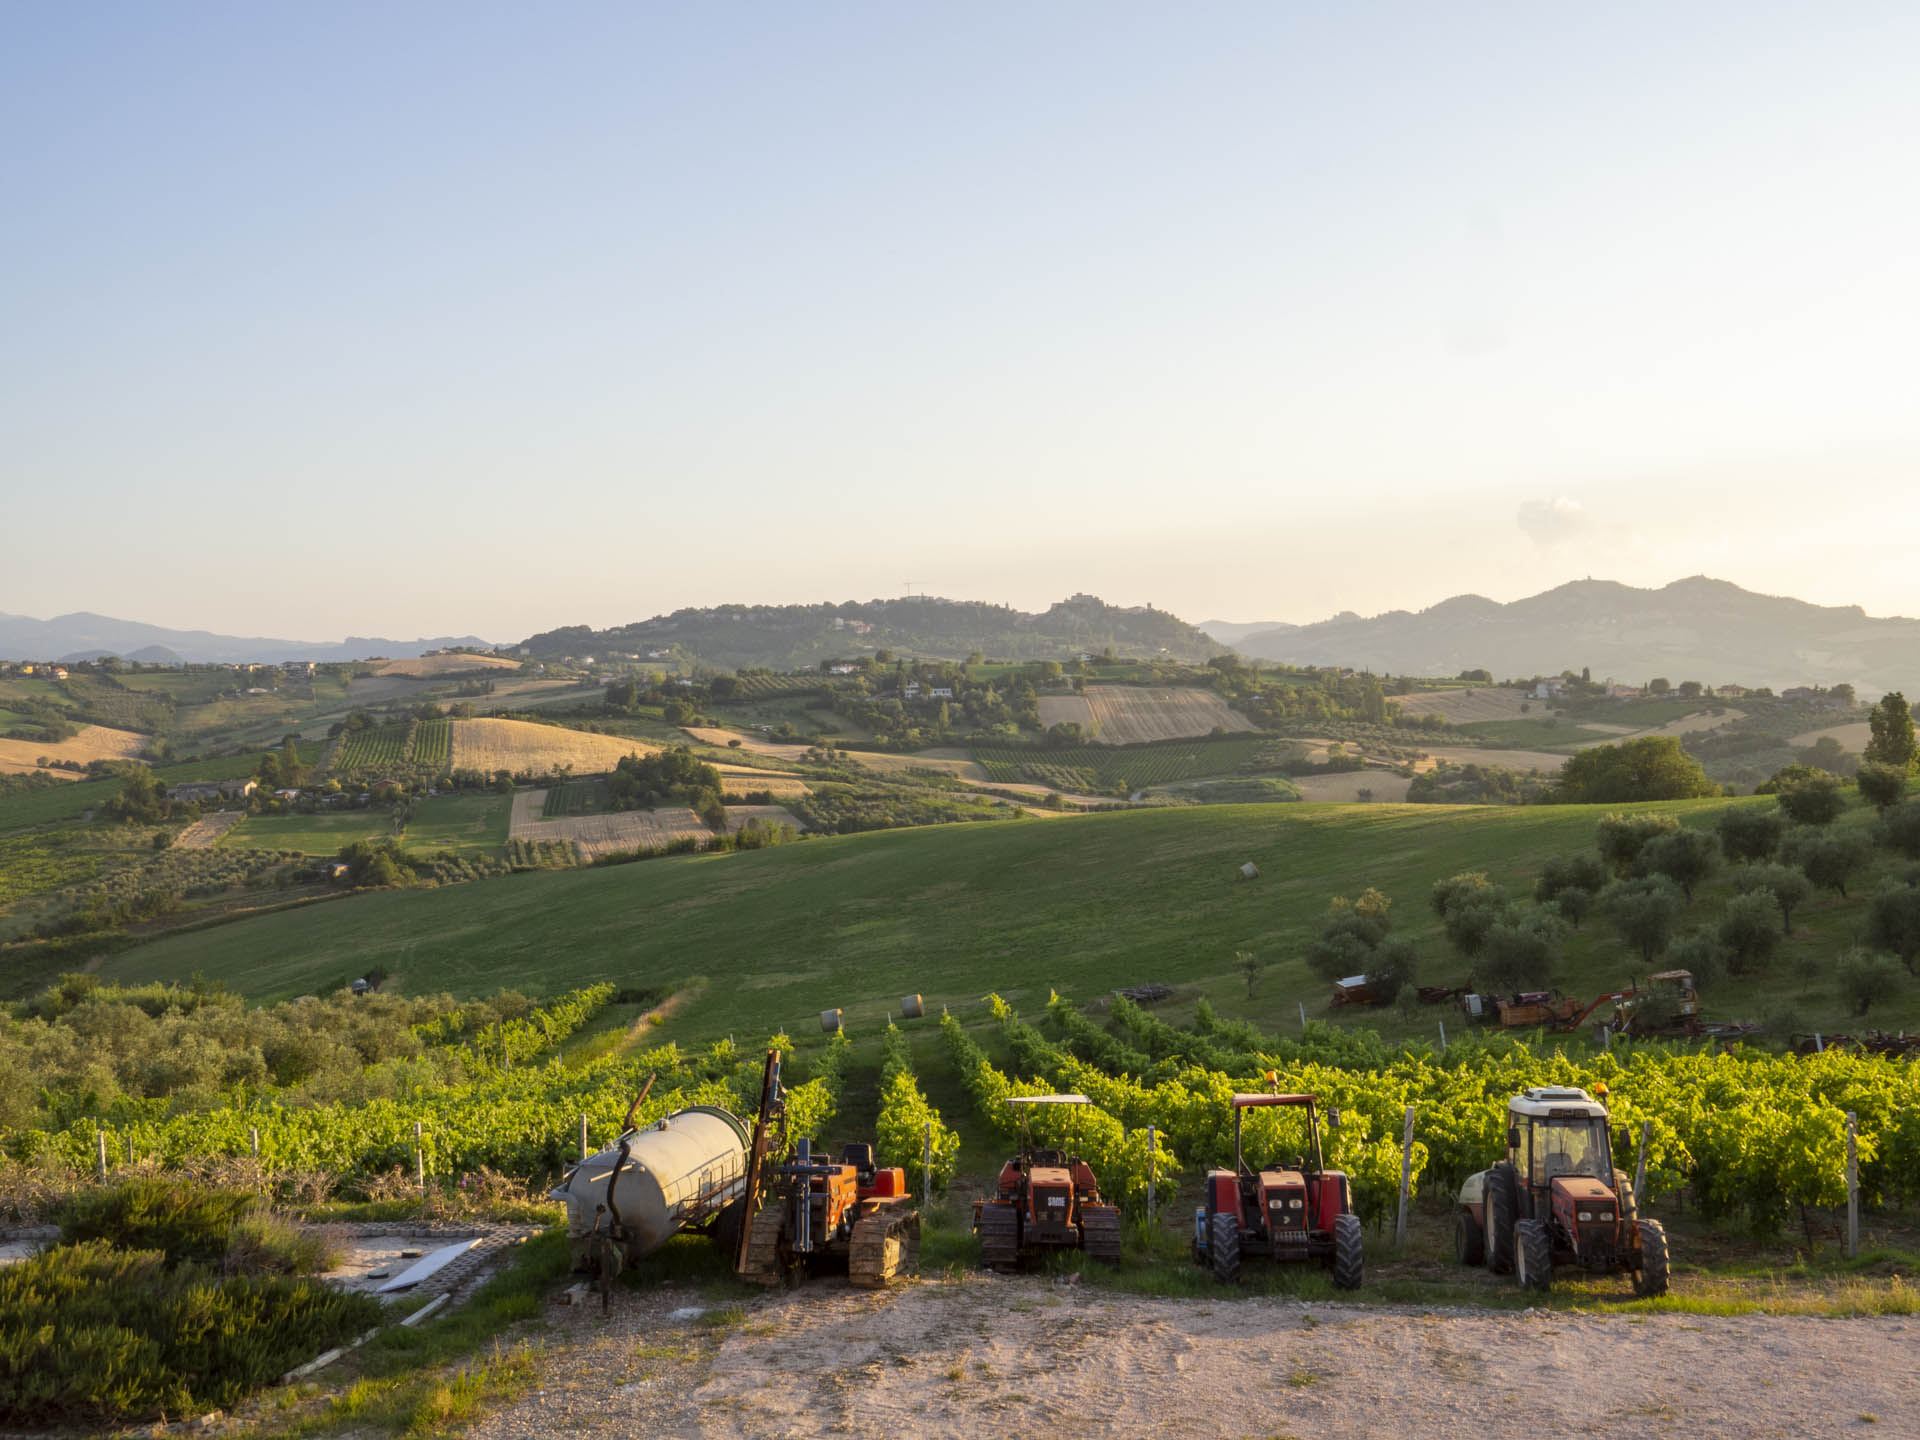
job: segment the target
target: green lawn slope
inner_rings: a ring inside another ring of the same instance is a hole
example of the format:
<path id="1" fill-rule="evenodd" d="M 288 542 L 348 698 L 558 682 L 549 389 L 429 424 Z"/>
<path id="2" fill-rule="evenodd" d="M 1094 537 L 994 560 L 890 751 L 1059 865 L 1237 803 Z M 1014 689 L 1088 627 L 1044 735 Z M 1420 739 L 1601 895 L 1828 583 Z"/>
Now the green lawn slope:
<path id="1" fill-rule="evenodd" d="M 1199 986 L 1228 1011 L 1277 1028 L 1298 1025 L 1298 1002 L 1325 1016 L 1327 989 L 1299 958 L 1331 896 L 1377 886 L 1393 898 L 1401 930 L 1418 940 L 1426 983 L 1458 983 L 1467 967 L 1447 949 L 1425 901 L 1435 879 L 1474 868 L 1523 893 L 1547 858 L 1591 847 L 1599 807 L 1475 808 L 1296 804 L 1127 812 L 1007 824 L 936 827 L 815 840 L 770 850 L 511 877 L 432 890 L 383 892 L 157 941 L 106 959 L 99 973 L 115 980 L 186 979 L 197 972 L 261 999 L 286 998 L 381 965 L 408 991 L 557 990 L 604 978 L 626 986 L 689 988 L 671 1024 L 674 1035 L 807 1033 L 823 1008 L 844 1007 L 853 1026 L 878 1023 L 904 993 L 923 992 L 932 1006 L 975 1001 L 990 988 L 1035 1011 L 1053 987 L 1080 1000 L 1146 981 Z M 1825 895 L 1796 915 L 1796 934 L 1765 977 L 1708 991 L 1707 1011 L 1727 1017 L 1791 1016 L 1803 1028 L 1853 1028 L 1828 980 L 1803 980 L 1797 955 L 1835 956 L 1858 935 L 1870 873 L 1847 902 Z M 1593 918 L 1569 945 L 1564 989 L 1584 996 L 1615 987 L 1646 968 Z M 1430 1033 L 1453 1009 L 1350 1014 L 1390 1034 Z M 1872 1016 L 1887 1029 L 1920 1022 L 1920 983 Z M 1269 963 L 1252 1000 L 1232 970 L 1235 950 L 1253 950 Z M 1705 826 L 1730 802 L 1704 801 L 1658 807 Z M 1701 923 L 1715 919 L 1729 889 L 1723 873 L 1696 902 Z M 1237 872 L 1250 859 L 1263 873 L 1249 882 Z M 1858 806 L 1841 823 L 1867 823 Z"/>

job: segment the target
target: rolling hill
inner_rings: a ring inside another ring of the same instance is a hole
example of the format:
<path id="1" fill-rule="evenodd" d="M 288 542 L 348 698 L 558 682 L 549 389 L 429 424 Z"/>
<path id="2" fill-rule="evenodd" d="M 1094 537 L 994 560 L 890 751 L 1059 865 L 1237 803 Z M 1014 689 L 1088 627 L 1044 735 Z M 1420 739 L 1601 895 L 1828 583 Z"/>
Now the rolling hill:
<path id="1" fill-rule="evenodd" d="M 1490 808 L 1274 805 L 1127 812 L 1039 822 L 933 827 L 814 840 L 740 855 L 674 858 L 616 867 L 530 874 L 433 890 L 380 892 L 160 940 L 104 960 L 102 978 L 145 982 L 207 975 L 259 999 L 283 998 L 346 981 L 379 964 L 407 991 L 489 992 L 504 985 L 541 993 L 602 979 L 634 987 L 689 986 L 674 1035 L 811 1031 L 822 1008 L 845 1007 L 851 1027 L 875 1027 L 905 993 L 924 993 L 930 1006 L 971 1004 L 991 988 L 1036 1011 L 1052 989 L 1086 1000 L 1120 986 L 1154 981 L 1202 985 L 1222 1005 L 1274 1028 L 1298 1024 L 1297 1002 L 1324 1016 L 1328 991 L 1299 958 L 1331 896 L 1376 886 L 1393 898 L 1400 929 L 1417 940 L 1427 981 L 1458 984 L 1468 968 L 1447 949 L 1426 902 L 1435 879 L 1476 868 L 1521 893 L 1547 858 L 1589 847 L 1601 812 L 1591 807 Z M 1765 978 L 1707 994 L 1710 1012 L 1756 1017 L 1786 1009 L 1806 1017 L 1800 1028 L 1848 1028 L 1830 983 L 1801 984 L 1795 955 L 1834 956 L 1856 937 L 1869 879 L 1846 902 L 1825 895 L 1796 913 L 1796 932 Z M 1603 923 L 1592 919 L 1568 946 L 1566 989 L 1591 996 L 1645 970 Z M 1355 1016 L 1390 1032 L 1426 1033 L 1451 1010 Z M 1920 1022 L 1920 985 L 1911 985 L 1872 1022 L 1885 1027 Z M 1269 967 L 1250 1002 L 1232 968 L 1236 949 L 1263 955 Z M 1729 802 L 1704 801 L 1660 807 L 1705 824 Z M 1702 890 L 1696 924 L 1716 917 L 1727 888 L 1723 879 Z M 1247 859 L 1263 871 L 1253 882 L 1237 875 Z M 1866 823 L 1857 806 L 1844 823 Z"/>
<path id="2" fill-rule="evenodd" d="M 1446 675 L 1484 666 L 1497 677 L 1523 677 L 1589 667 L 1594 677 L 1636 684 L 1655 676 L 1779 688 L 1794 685 L 1852 683 L 1868 696 L 1920 683 L 1920 620 L 1869 617 L 1858 606 L 1830 607 L 1750 592 L 1726 582 L 1693 576 L 1652 591 L 1606 581 L 1583 580 L 1504 605 L 1477 595 L 1455 596 L 1421 612 L 1393 611 L 1366 619 L 1350 612 L 1316 624 L 1255 632 L 1235 643 L 1249 657 L 1301 665 L 1342 665 L 1395 674 Z"/>
<path id="3" fill-rule="evenodd" d="M 1061 659 L 1110 647 L 1127 657 L 1202 662 L 1225 648 L 1176 616 L 1146 606 L 1119 607 L 1087 595 L 1076 595 L 1036 614 L 1003 606 L 923 596 L 817 605 L 730 605 L 684 610 L 604 631 L 573 625 L 530 637 L 522 647 L 535 658 L 636 655 L 642 659 L 671 657 L 726 668 L 766 667 L 781 670 L 809 668 L 826 659 L 890 650 L 905 656 L 959 660 L 974 652 L 1006 660 Z"/>
<path id="4" fill-rule="evenodd" d="M 490 643 L 471 636 L 398 641 L 374 637 L 349 637 L 336 643 L 225 635 L 203 630 L 181 630 L 78 611 L 46 620 L 0 612 L 0 659 L 68 661 L 111 654 L 126 659 L 157 660 L 163 663 L 270 663 L 292 660 L 321 662 L 357 660 L 372 657 L 416 657 L 428 651 L 456 646 L 491 648 Z"/>

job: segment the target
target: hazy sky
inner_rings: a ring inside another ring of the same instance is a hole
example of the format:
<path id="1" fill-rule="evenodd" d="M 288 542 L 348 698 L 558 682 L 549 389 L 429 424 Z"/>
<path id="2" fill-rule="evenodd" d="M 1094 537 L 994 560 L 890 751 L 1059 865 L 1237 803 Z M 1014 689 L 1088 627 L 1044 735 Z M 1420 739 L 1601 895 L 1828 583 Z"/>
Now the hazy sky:
<path id="1" fill-rule="evenodd" d="M 1920 8 L 1912 4 L 1444 5 L 1155 4 L 477 5 L 18 5 L 0 24 L 0 610 L 44 616 L 84 608 L 167 624 L 316 638 L 468 632 L 506 640 L 562 622 L 615 623 L 692 603 L 864 598 L 916 588 L 1037 607 L 1077 589 L 1202 617 L 1298 619 L 1429 603 L 1465 589 L 1507 599 L 1588 574 L 1652 585 L 1700 571 L 1763 590 L 1913 615 L 1920 464 Z"/>

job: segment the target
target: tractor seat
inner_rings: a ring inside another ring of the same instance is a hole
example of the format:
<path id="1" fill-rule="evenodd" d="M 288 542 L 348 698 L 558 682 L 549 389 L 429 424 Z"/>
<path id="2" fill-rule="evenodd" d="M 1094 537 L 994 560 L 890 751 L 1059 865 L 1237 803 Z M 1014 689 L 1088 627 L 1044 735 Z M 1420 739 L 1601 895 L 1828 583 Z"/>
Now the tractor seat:
<path id="1" fill-rule="evenodd" d="M 1038 1166 L 1063 1167 L 1067 1164 L 1065 1152 L 1057 1149 L 1034 1150 L 1031 1165 Z"/>
<path id="2" fill-rule="evenodd" d="M 875 1171 L 876 1165 L 873 1146 L 868 1143 L 849 1143 L 844 1146 L 841 1155 L 841 1164 L 853 1166 L 862 1180 L 870 1178 Z"/>
<path id="3" fill-rule="evenodd" d="M 1574 1169 L 1571 1158 L 1565 1151 L 1548 1152 L 1545 1158 L 1545 1174 L 1549 1179 L 1570 1174 Z"/>

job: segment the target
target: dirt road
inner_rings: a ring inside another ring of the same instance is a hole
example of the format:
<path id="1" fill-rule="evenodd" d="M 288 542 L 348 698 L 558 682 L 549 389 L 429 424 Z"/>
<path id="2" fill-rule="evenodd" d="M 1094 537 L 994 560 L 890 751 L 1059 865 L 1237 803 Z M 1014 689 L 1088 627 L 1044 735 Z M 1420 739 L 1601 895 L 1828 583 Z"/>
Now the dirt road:
<path id="1" fill-rule="evenodd" d="M 831 1280 L 748 1304 L 745 1315 L 696 1315 L 686 1291 L 627 1291 L 606 1318 L 597 1307 L 556 1311 L 542 1388 L 474 1431 L 497 1440 L 548 1435 L 969 1437 L 994 1434 L 1358 1437 L 1403 1436 L 1533 1440 L 1543 1434 L 1626 1436 L 1920 1436 L 1920 1380 L 1913 1365 L 1920 1329 L 1916 1318 L 1612 1316 L 1345 1306 L 1284 1300 L 1161 1301 L 1028 1279 L 974 1278 L 928 1281 L 889 1296 L 858 1292 Z"/>

